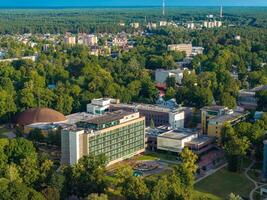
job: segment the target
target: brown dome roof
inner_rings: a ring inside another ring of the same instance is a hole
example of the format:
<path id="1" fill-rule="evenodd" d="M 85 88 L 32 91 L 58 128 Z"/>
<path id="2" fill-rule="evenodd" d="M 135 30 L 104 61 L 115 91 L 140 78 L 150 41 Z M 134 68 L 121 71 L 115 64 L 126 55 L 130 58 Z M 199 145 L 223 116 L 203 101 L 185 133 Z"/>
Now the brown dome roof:
<path id="1" fill-rule="evenodd" d="M 14 124 L 23 125 L 27 125 L 37 123 L 52 123 L 64 121 L 66 120 L 66 117 L 62 114 L 52 109 L 46 108 L 30 108 L 32 109 L 28 109 L 21 113 L 17 114 L 14 120 Z"/>

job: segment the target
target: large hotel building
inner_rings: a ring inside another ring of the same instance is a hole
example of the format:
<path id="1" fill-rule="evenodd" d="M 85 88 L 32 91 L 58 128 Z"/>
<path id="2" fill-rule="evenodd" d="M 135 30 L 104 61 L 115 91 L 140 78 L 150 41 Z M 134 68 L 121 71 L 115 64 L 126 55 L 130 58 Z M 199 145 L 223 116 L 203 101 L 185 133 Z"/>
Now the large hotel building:
<path id="1" fill-rule="evenodd" d="M 145 147 L 145 117 L 140 117 L 139 112 L 129 112 L 121 110 L 109 113 L 86 120 L 78 122 L 74 125 L 68 127 L 62 130 L 61 137 L 61 142 L 62 156 L 61 160 L 62 164 L 75 164 L 82 156 L 91 154 L 96 155 L 104 154 L 107 157 L 108 165 L 110 165 L 128 158 L 144 151 Z"/>

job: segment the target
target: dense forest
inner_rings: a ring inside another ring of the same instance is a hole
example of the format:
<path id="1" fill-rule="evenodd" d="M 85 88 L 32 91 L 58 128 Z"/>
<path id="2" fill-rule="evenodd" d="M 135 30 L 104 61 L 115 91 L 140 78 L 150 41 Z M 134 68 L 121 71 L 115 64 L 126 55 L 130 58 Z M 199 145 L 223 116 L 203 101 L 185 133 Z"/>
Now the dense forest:
<path id="1" fill-rule="evenodd" d="M 117 26 L 119 22 L 125 22 L 126 25 L 134 21 L 139 22 L 144 25 L 148 22 L 159 22 L 160 20 L 173 21 L 180 23 L 191 21 L 201 21 L 205 20 L 207 14 L 212 14 L 218 17 L 219 15 L 219 7 L 202 8 L 186 7 L 181 7 L 177 8 L 168 8 L 166 12 L 166 16 L 162 16 L 162 10 L 159 8 L 102 8 L 88 9 L 90 8 L 78 9 L 17 9 L 13 10 L 9 9 L 0 9 L 0 33 L 4 34 L 19 33 L 64 33 L 68 31 L 75 33 L 80 32 L 103 32 L 134 31 L 130 28 Z M 231 7 L 226 7 L 224 10 L 224 23 L 228 25 L 231 24 L 239 26 L 267 27 L 267 16 L 266 8 L 253 8 Z"/>

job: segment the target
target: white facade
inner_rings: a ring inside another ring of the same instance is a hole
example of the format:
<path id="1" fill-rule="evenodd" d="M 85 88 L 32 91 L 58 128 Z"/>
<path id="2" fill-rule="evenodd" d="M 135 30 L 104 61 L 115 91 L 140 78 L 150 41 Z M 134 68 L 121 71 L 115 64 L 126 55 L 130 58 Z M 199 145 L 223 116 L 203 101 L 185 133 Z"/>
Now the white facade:
<path id="1" fill-rule="evenodd" d="M 204 48 L 202 47 L 193 47 L 192 50 L 192 55 L 194 56 L 198 55 L 202 55 L 204 51 Z"/>
<path id="2" fill-rule="evenodd" d="M 191 141 L 194 139 L 198 138 L 198 134 L 197 133 L 193 133 L 189 134 L 190 133 L 184 133 L 179 131 L 173 130 L 170 131 L 165 133 L 164 133 L 158 136 L 157 137 L 157 149 L 162 150 L 169 151 L 177 153 L 180 153 L 183 149 L 184 148 L 186 143 Z"/>
<path id="3" fill-rule="evenodd" d="M 82 146 L 82 144 L 80 144 L 80 136 L 84 134 L 84 130 L 80 130 L 82 131 L 71 131 L 69 134 L 69 149 L 70 163 L 71 165 L 76 164 L 81 157 L 82 157 L 80 149 L 80 146 Z"/>
<path id="4" fill-rule="evenodd" d="M 167 26 L 168 22 L 167 24 L 167 21 L 160 21 L 159 25 L 160 23 L 160 27 Z"/>
<path id="5" fill-rule="evenodd" d="M 156 69 L 155 75 L 155 79 L 156 83 L 165 83 L 168 77 L 175 77 L 175 79 L 178 84 L 182 84 L 182 82 L 184 70 L 176 69 L 178 70 L 166 70 L 158 69 L 157 71 Z"/>
<path id="6" fill-rule="evenodd" d="M 176 129 L 177 128 L 184 128 L 184 122 L 185 114 L 183 110 L 182 112 L 180 111 L 178 112 L 170 112 L 169 115 L 169 124 L 170 124 L 172 128 Z"/>
<path id="7" fill-rule="evenodd" d="M 138 29 L 140 26 L 140 24 L 136 22 L 132 23 L 129 25 L 133 28 Z"/>
<path id="8" fill-rule="evenodd" d="M 91 102 L 91 104 L 87 104 L 87 113 L 89 113 L 95 115 L 100 115 L 104 114 L 108 110 L 111 103 L 117 103 L 118 101 L 119 100 L 108 98 L 102 98 L 98 99 L 93 99 Z"/>

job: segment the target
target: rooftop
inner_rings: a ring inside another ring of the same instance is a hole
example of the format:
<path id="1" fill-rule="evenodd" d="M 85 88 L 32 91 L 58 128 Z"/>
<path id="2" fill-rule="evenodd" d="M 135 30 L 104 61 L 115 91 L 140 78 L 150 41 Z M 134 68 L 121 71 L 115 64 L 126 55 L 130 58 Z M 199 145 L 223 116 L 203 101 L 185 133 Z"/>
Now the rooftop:
<path id="1" fill-rule="evenodd" d="M 126 116 L 133 114 L 135 112 L 129 112 L 121 110 L 120 110 L 113 112 L 104 114 L 104 115 L 92 118 L 93 119 L 85 120 L 87 123 L 96 124 L 98 125 L 111 122 L 119 120 L 125 117 Z"/>
<path id="2" fill-rule="evenodd" d="M 184 111 L 183 108 L 178 108 L 174 109 L 161 107 L 156 105 L 148 104 L 124 104 L 120 103 L 118 104 L 111 104 L 112 107 L 120 107 L 129 108 L 133 110 L 139 109 L 146 110 L 161 112 L 165 112 L 167 113 L 171 112 L 175 113 L 176 112 L 180 112 Z"/>
<path id="3" fill-rule="evenodd" d="M 198 134 L 198 131 L 194 129 L 179 128 L 181 129 L 172 130 L 161 134 L 157 137 L 162 137 L 172 139 L 181 140 L 188 137 L 193 135 Z"/>
<path id="4" fill-rule="evenodd" d="M 203 110 L 215 111 L 220 112 L 218 111 L 222 110 L 227 108 L 224 106 L 212 105 L 214 106 L 206 106 L 200 109 Z"/>
<path id="5" fill-rule="evenodd" d="M 229 114 L 227 114 L 216 116 L 210 119 L 209 122 L 216 122 L 221 123 L 231 121 L 240 117 L 247 115 L 249 113 L 243 112 L 235 112 L 237 111 L 233 112 Z"/>

